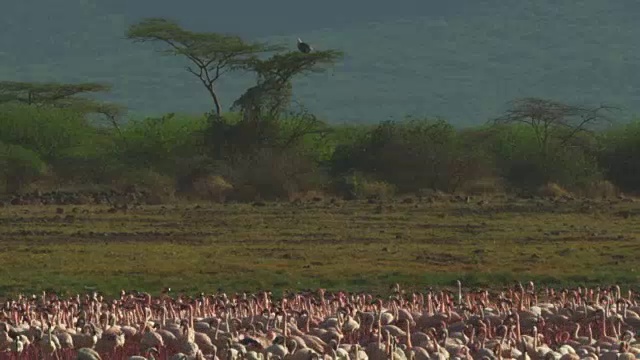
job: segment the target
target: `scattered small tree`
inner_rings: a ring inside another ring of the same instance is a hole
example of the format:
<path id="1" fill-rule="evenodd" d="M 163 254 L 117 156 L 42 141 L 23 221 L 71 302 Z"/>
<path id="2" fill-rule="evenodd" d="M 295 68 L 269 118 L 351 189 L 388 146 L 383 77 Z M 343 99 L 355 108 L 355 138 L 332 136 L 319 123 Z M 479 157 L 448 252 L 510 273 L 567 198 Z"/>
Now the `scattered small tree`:
<path id="1" fill-rule="evenodd" d="M 148 18 L 131 26 L 128 30 L 127 37 L 135 41 L 144 42 L 162 42 L 170 47 L 162 52 L 166 54 L 184 56 L 191 64 L 186 70 L 198 78 L 211 96 L 215 109 L 215 114 L 220 117 L 222 109 L 215 83 L 224 74 L 232 70 L 241 69 L 247 61 L 254 55 L 276 50 L 279 48 L 256 42 L 251 43 L 245 41 L 238 36 L 225 34 L 196 32 L 183 29 L 180 25 L 173 21 L 161 18 Z"/>
<path id="2" fill-rule="evenodd" d="M 225 156 L 231 153 L 246 153 L 262 147 L 278 148 L 282 150 L 290 149 L 308 134 L 320 133 L 326 129 L 326 125 L 304 109 L 296 111 L 290 109 L 292 92 L 292 79 L 297 76 L 313 72 L 320 72 L 326 70 L 326 66 L 333 64 L 342 56 L 342 51 L 328 50 L 306 54 L 295 52 L 280 53 L 266 59 L 261 59 L 255 56 L 244 63 L 244 69 L 255 73 L 257 77 L 256 85 L 246 90 L 233 104 L 232 109 L 237 110 L 242 114 L 242 118 L 232 125 L 223 119 L 213 120 L 210 132 L 210 140 L 215 147 L 216 157 Z"/>
<path id="3" fill-rule="evenodd" d="M 107 84 L 97 83 L 80 83 L 70 84 L 51 82 L 44 83 L 32 82 L 0 81 L 0 103 L 19 103 L 38 107 L 49 106 L 57 108 L 64 108 L 71 109 L 80 113 L 94 116 L 96 115 L 103 116 L 112 127 L 119 131 L 119 126 L 118 118 L 125 113 L 125 108 L 118 104 L 105 102 L 81 96 L 84 95 L 110 91 L 111 87 Z"/>
<path id="4" fill-rule="evenodd" d="M 503 175 L 514 187 L 528 191 L 550 182 L 554 182 L 570 187 L 580 187 L 600 176 L 596 158 L 597 144 L 593 131 L 612 120 L 609 116 L 614 107 L 603 105 L 592 107 L 567 104 L 551 100 L 535 98 L 516 99 L 504 115 L 494 120 L 494 125 L 523 125 L 520 128 L 516 126 L 501 132 L 497 130 L 494 145 L 502 144 L 500 152 L 496 156 Z"/>
<path id="5" fill-rule="evenodd" d="M 310 73 L 326 71 L 327 67 L 333 65 L 344 56 L 343 52 L 335 50 L 326 50 L 309 53 L 291 52 L 276 54 L 267 59 L 261 59 L 257 57 L 253 57 L 245 63 L 244 68 L 255 73 L 257 77 L 257 84 L 250 88 L 239 98 L 233 103 L 233 108 L 238 109 L 243 113 L 244 119 L 268 119 L 277 120 L 290 104 L 292 93 L 292 81 L 294 77 Z"/>
<path id="6" fill-rule="evenodd" d="M 37 106 L 50 105 L 58 107 L 67 107 L 75 105 L 78 102 L 87 103 L 87 99 L 83 98 L 78 98 L 76 95 L 90 93 L 105 92 L 110 90 L 110 86 L 105 84 L 95 83 L 88 83 L 66 84 L 52 82 L 48 83 L 20 82 L 12 81 L 0 81 L 0 103 L 14 102 L 18 102 Z"/>
<path id="7" fill-rule="evenodd" d="M 35 180 L 45 172 L 46 165 L 40 158 L 37 153 L 18 145 L 8 144 L 0 142 L 0 191 L 11 193 L 18 192 L 24 187 Z"/>
<path id="8" fill-rule="evenodd" d="M 509 124 L 524 124 L 532 129 L 542 156 L 546 157 L 552 149 L 550 145 L 565 146 L 582 134 L 591 133 L 594 128 L 605 122 L 610 122 L 611 118 L 607 114 L 615 108 L 605 105 L 593 107 L 566 104 L 552 100 L 536 98 L 524 98 L 513 101 L 504 115 L 494 120 L 494 124 L 498 125 Z"/>

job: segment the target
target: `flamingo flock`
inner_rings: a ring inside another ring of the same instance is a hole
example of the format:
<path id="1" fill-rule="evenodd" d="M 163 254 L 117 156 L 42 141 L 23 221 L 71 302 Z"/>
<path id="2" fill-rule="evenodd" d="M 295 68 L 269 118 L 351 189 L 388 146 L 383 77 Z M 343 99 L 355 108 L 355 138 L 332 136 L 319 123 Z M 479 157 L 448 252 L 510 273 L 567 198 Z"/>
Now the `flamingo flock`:
<path id="1" fill-rule="evenodd" d="M 635 337 L 640 328 L 640 307 L 637 294 L 630 290 L 623 293 L 619 286 L 593 288 L 537 289 L 533 283 L 520 284 L 498 291 L 464 289 L 459 281 L 457 291 L 430 289 L 424 292 L 406 292 L 396 283 L 385 297 L 364 293 L 330 292 L 323 290 L 287 293 L 279 301 L 268 291 L 252 294 L 223 294 L 172 297 L 168 288 L 155 298 L 147 293 L 121 291 L 120 297 L 109 300 L 94 292 L 68 298 L 46 293 L 9 299 L 3 304 L 0 322 L 0 359 L 55 359 L 59 360 L 132 359 L 305 360 L 504 360 L 628 360 L 640 358 L 640 343 Z"/>

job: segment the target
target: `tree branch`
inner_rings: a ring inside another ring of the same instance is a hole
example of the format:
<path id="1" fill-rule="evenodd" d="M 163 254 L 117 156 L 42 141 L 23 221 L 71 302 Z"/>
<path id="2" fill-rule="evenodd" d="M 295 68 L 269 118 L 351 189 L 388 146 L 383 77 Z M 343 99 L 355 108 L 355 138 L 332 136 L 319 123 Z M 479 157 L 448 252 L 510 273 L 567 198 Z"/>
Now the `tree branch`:
<path id="1" fill-rule="evenodd" d="M 198 72 L 192 68 L 186 68 L 190 73 L 198 77 L 209 93 L 215 105 L 218 116 L 221 110 L 217 94 L 213 85 L 222 75 L 231 70 L 239 70 L 244 68 L 235 64 L 242 64 L 248 60 L 247 58 L 259 53 L 273 51 L 274 47 L 259 43 L 249 43 L 236 36 L 212 33 L 200 33 L 184 30 L 175 22 L 159 18 L 149 18 L 131 26 L 127 33 L 127 37 L 136 41 L 160 41 L 169 46 L 170 50 L 164 51 L 166 53 L 183 56 L 201 70 Z"/>

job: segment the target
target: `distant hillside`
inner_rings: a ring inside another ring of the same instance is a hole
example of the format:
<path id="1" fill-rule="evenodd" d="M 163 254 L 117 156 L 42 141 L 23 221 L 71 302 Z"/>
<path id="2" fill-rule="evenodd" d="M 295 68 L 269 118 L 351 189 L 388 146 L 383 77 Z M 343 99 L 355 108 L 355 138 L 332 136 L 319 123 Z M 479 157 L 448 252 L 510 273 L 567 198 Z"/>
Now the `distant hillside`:
<path id="1" fill-rule="evenodd" d="M 317 114 L 336 122 L 371 122 L 411 115 L 443 116 L 460 125 L 477 124 L 500 112 L 507 101 L 520 96 L 540 96 L 579 102 L 608 102 L 624 106 L 632 113 L 640 113 L 640 47 L 637 42 L 640 32 L 635 17 L 640 11 L 640 2 L 628 0 L 609 2 L 598 0 L 569 1 L 551 0 L 511 2 L 496 0 L 452 0 L 445 2 L 402 0 L 392 9 L 387 1 L 371 0 L 365 8 L 352 2 L 330 0 L 305 4 L 291 0 L 279 0 L 277 4 L 258 1 L 215 2 L 202 0 L 190 0 L 187 6 L 169 0 L 65 0 L 54 5 L 44 0 L 23 0 L 7 3 L 0 14 L 4 32 L 0 40 L 0 78 L 15 80 L 103 81 L 115 85 L 111 99 L 126 104 L 136 114 L 152 115 L 170 111 L 203 112 L 209 108 L 209 101 L 197 82 L 185 72 L 181 60 L 156 56 L 150 46 L 133 44 L 123 38 L 127 25 L 145 16 L 170 16 L 192 29 L 238 33 L 244 36 L 294 44 L 298 35 L 319 48 L 340 48 L 348 54 L 344 62 L 328 73 L 303 79 L 296 84 L 296 95 Z M 227 107 L 250 83 L 251 78 L 227 78 L 220 84 L 222 99 Z"/>

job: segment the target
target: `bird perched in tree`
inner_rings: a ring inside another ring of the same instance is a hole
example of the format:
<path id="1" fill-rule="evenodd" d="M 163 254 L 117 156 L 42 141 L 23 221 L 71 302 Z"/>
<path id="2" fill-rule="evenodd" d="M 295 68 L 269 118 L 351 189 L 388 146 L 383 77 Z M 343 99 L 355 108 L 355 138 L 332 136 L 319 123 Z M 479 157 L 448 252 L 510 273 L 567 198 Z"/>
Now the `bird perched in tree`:
<path id="1" fill-rule="evenodd" d="M 300 52 L 305 53 L 310 53 L 313 49 L 310 45 L 304 42 L 299 38 L 298 37 L 298 42 L 297 46 Z"/>

